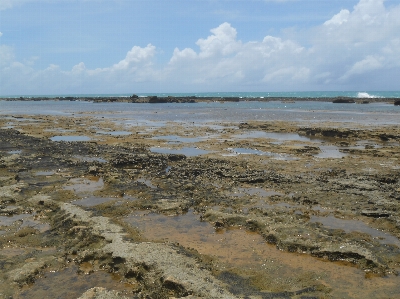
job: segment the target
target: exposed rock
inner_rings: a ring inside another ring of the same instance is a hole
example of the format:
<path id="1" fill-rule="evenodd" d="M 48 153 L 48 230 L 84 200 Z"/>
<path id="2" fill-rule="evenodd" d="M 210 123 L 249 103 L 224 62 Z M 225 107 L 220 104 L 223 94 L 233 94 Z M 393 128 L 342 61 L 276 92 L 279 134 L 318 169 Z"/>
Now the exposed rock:
<path id="1" fill-rule="evenodd" d="M 345 97 L 338 97 L 338 98 L 332 101 L 332 103 L 355 103 L 355 100 L 351 98 Z"/>
<path id="2" fill-rule="evenodd" d="M 209 298 L 237 298 L 225 290 L 224 290 L 221 283 L 214 279 L 210 272 L 204 269 L 200 269 L 195 260 L 179 253 L 179 250 L 172 245 L 157 243 L 130 243 L 124 240 L 124 234 L 122 228 L 116 225 L 111 223 L 107 217 L 93 216 L 88 212 L 74 205 L 65 203 L 60 207 L 73 219 L 88 223 L 93 229 L 93 233 L 104 238 L 109 243 L 101 250 L 106 254 L 111 254 L 114 259 L 123 259 L 128 272 L 140 266 L 145 266 L 147 273 L 141 274 L 155 278 L 148 281 L 163 281 L 159 288 L 173 289 L 174 294 L 185 296 L 191 294 L 195 294 Z M 157 284 L 152 286 L 157 289 Z M 166 278 L 160 280 L 161 276 Z"/>
<path id="3" fill-rule="evenodd" d="M 47 260 L 43 260 L 39 261 L 29 262 L 23 265 L 22 268 L 16 269 L 9 272 L 8 275 L 10 277 L 11 281 L 15 282 L 22 286 L 22 285 L 32 283 L 34 282 L 37 274 L 45 268 L 47 264 Z"/>
<path id="4" fill-rule="evenodd" d="M 377 210 L 364 210 L 360 213 L 363 215 L 369 217 L 378 218 L 385 217 L 389 217 L 390 215 L 387 211 Z"/>

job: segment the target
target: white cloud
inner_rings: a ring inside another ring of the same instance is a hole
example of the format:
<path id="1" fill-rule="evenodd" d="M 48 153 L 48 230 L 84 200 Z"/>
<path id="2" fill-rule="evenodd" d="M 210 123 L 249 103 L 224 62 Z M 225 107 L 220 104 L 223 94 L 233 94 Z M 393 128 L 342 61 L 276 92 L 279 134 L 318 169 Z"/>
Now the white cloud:
<path id="1" fill-rule="evenodd" d="M 306 81 L 308 78 L 310 71 L 310 70 L 304 67 L 300 68 L 292 67 L 287 67 L 285 68 L 279 69 L 270 73 L 266 74 L 262 81 L 267 82 L 272 82 L 277 81 L 279 82 L 283 80 L 291 82 L 300 81 Z"/>
<path id="2" fill-rule="evenodd" d="M 84 72 L 86 69 L 86 67 L 84 63 L 82 62 L 80 62 L 80 63 L 74 66 L 73 67 L 71 72 L 74 74 L 76 74 Z"/>
<path id="3" fill-rule="evenodd" d="M 211 30 L 213 34 L 206 39 L 199 39 L 196 43 L 200 48 L 201 51 L 200 54 L 201 57 L 209 57 L 216 54 L 220 54 L 225 55 L 233 53 L 238 46 L 239 46 L 240 42 L 236 41 L 236 37 L 237 33 L 235 28 L 233 28 L 230 24 L 225 22 L 218 27 Z"/>
<path id="4" fill-rule="evenodd" d="M 357 61 L 345 74 L 345 75 L 340 78 L 340 80 L 344 80 L 354 75 L 364 74 L 364 73 L 379 69 L 383 67 L 382 61 L 383 62 L 384 61 L 384 57 L 367 56 L 367 57 L 360 61 Z"/>
<path id="5" fill-rule="evenodd" d="M 1 33 L 0 31 L 0 38 L 3 34 L 2 31 Z"/>
<path id="6" fill-rule="evenodd" d="M 117 70 L 126 69 L 135 64 L 145 61 L 147 61 L 154 56 L 155 52 L 155 46 L 148 44 L 145 48 L 137 47 L 139 46 L 134 46 L 127 54 L 125 58 L 118 63 L 113 66 L 112 69 Z"/>
<path id="7" fill-rule="evenodd" d="M 324 25 L 340 25 L 348 21 L 348 19 L 350 15 L 350 11 L 346 9 L 344 9 L 334 16 L 329 20 L 324 23 Z"/>
<path id="8" fill-rule="evenodd" d="M 237 31 L 228 23 L 224 23 L 210 31 L 214 34 L 204 39 L 199 39 L 196 43 L 199 47 L 199 51 L 189 48 L 183 50 L 175 49 L 167 69 L 169 77 L 179 78 L 179 81 L 186 85 L 195 85 L 197 89 L 204 85 L 208 88 L 226 88 L 233 84 L 238 86 L 243 85 L 255 85 L 264 84 L 273 80 L 266 80 L 265 77 L 272 73 L 277 72 L 284 67 L 289 68 L 289 64 L 303 54 L 303 48 L 294 42 L 289 40 L 283 40 L 277 37 L 267 36 L 261 41 L 254 41 L 243 43 L 237 40 Z M 290 75 L 290 79 L 297 80 L 305 78 L 304 69 L 300 62 L 299 69 L 304 70 L 302 76 Z"/>
<path id="9" fill-rule="evenodd" d="M 156 48 L 153 45 L 149 44 L 144 48 L 138 46 L 134 46 L 127 54 L 125 58 L 117 63 L 110 67 L 100 69 L 96 69 L 92 71 L 88 71 L 92 74 L 103 72 L 108 72 L 129 71 L 136 70 L 140 66 L 142 67 L 146 65 L 151 65 L 151 59 L 154 57 Z"/>

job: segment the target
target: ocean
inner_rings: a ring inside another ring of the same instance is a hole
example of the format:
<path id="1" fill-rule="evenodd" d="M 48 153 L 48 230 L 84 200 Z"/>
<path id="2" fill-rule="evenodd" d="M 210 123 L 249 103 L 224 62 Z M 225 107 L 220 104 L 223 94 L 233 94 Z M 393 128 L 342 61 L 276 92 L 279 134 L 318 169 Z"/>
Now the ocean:
<path id="1" fill-rule="evenodd" d="M 266 98 L 271 97 L 288 97 L 309 98 L 313 98 L 336 97 L 341 96 L 361 98 L 400 98 L 400 91 L 323 91 L 304 91 L 300 92 L 204 92 L 194 93 L 196 92 L 188 93 L 137 93 L 105 94 L 69 94 L 47 95 L 20 95 L 0 96 L 0 98 L 18 98 L 22 96 L 27 98 L 32 97 L 99 97 L 128 97 L 134 94 L 138 95 L 139 97 L 143 97 L 153 95 L 161 97 L 171 96 L 182 97 L 188 96 L 207 97 L 232 97 L 255 98 L 262 97 Z"/>
<path id="2" fill-rule="evenodd" d="M 400 106 L 395 106 L 391 103 L 381 102 L 372 102 L 368 104 L 338 104 L 327 101 L 299 101 L 283 102 L 278 100 L 270 101 L 211 102 L 185 103 L 164 103 L 160 104 L 115 102 L 109 103 L 97 103 L 89 101 L 57 101 L 53 100 L 39 101 L 10 101 L 0 100 L 0 117 L 12 117 L 18 115 L 64 115 L 73 117 L 75 115 L 97 117 L 103 117 L 130 125 L 147 124 L 159 126 L 166 122 L 180 122 L 199 125 L 212 122 L 239 123 L 253 120 L 260 121 L 290 121 L 307 123 L 322 122 L 354 123 L 366 125 L 400 125 Z M 229 97 L 233 95 L 237 96 L 241 93 L 220 93 L 219 96 Z M 253 95 L 259 97 L 261 93 L 247 93 L 243 96 Z M 370 93 L 369 96 L 383 96 L 383 93 Z M 283 96 L 283 93 L 273 93 L 270 97 Z M 216 94 L 203 94 L 203 96 L 216 96 Z M 386 93 L 385 96 L 390 95 L 394 96 L 396 93 Z M 290 93 L 291 97 L 296 93 Z M 302 93 L 305 97 L 307 93 Z"/>

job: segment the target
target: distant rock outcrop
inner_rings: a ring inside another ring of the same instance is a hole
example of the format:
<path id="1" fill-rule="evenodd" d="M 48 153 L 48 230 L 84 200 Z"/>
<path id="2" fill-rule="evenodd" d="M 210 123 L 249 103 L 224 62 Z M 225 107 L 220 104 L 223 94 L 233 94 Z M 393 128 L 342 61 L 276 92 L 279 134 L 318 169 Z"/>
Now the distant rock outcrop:
<path id="1" fill-rule="evenodd" d="M 337 97 L 334 101 L 333 99 L 333 103 L 355 103 L 355 100 L 353 98 L 345 97 Z"/>

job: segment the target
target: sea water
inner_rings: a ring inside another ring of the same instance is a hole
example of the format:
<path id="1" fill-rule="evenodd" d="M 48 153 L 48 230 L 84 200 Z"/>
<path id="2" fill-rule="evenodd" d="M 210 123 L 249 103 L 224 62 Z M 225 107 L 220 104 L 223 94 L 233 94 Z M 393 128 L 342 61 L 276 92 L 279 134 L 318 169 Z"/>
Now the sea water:
<path id="1" fill-rule="evenodd" d="M 197 97 L 231 97 L 254 98 L 284 97 L 313 98 L 336 97 L 340 96 L 360 98 L 400 98 L 400 91 L 303 91 L 299 92 L 210 92 L 176 93 L 138 93 L 105 94 L 72 94 L 50 95 L 16 95 L 4 96 L 0 95 L 0 98 L 17 98 L 22 97 L 26 98 L 41 97 L 47 97 L 51 98 L 62 97 L 128 97 L 134 94 L 140 97 L 152 96 L 165 97 L 169 96 L 182 97 L 196 96 Z"/>
<path id="2" fill-rule="evenodd" d="M 156 104 L 142 103 L 125 103 L 121 102 L 105 103 L 98 103 L 87 101 L 56 101 L 52 100 L 42 101 L 10 101 L 0 100 L 0 115 L 11 117 L 17 115 L 70 115 L 77 114 L 81 116 L 104 117 L 118 119 L 133 126 L 149 122 L 166 122 L 171 121 L 189 123 L 196 125 L 209 122 L 245 122 L 250 120 L 271 121 L 324 122 L 351 122 L 367 125 L 400 124 L 400 106 L 394 106 L 393 103 L 375 102 L 368 104 L 335 104 L 331 102 L 315 101 L 305 101 L 283 102 L 279 100 L 273 101 L 253 101 L 227 102 L 169 103 Z M 228 96 L 225 92 L 223 96 Z"/>

